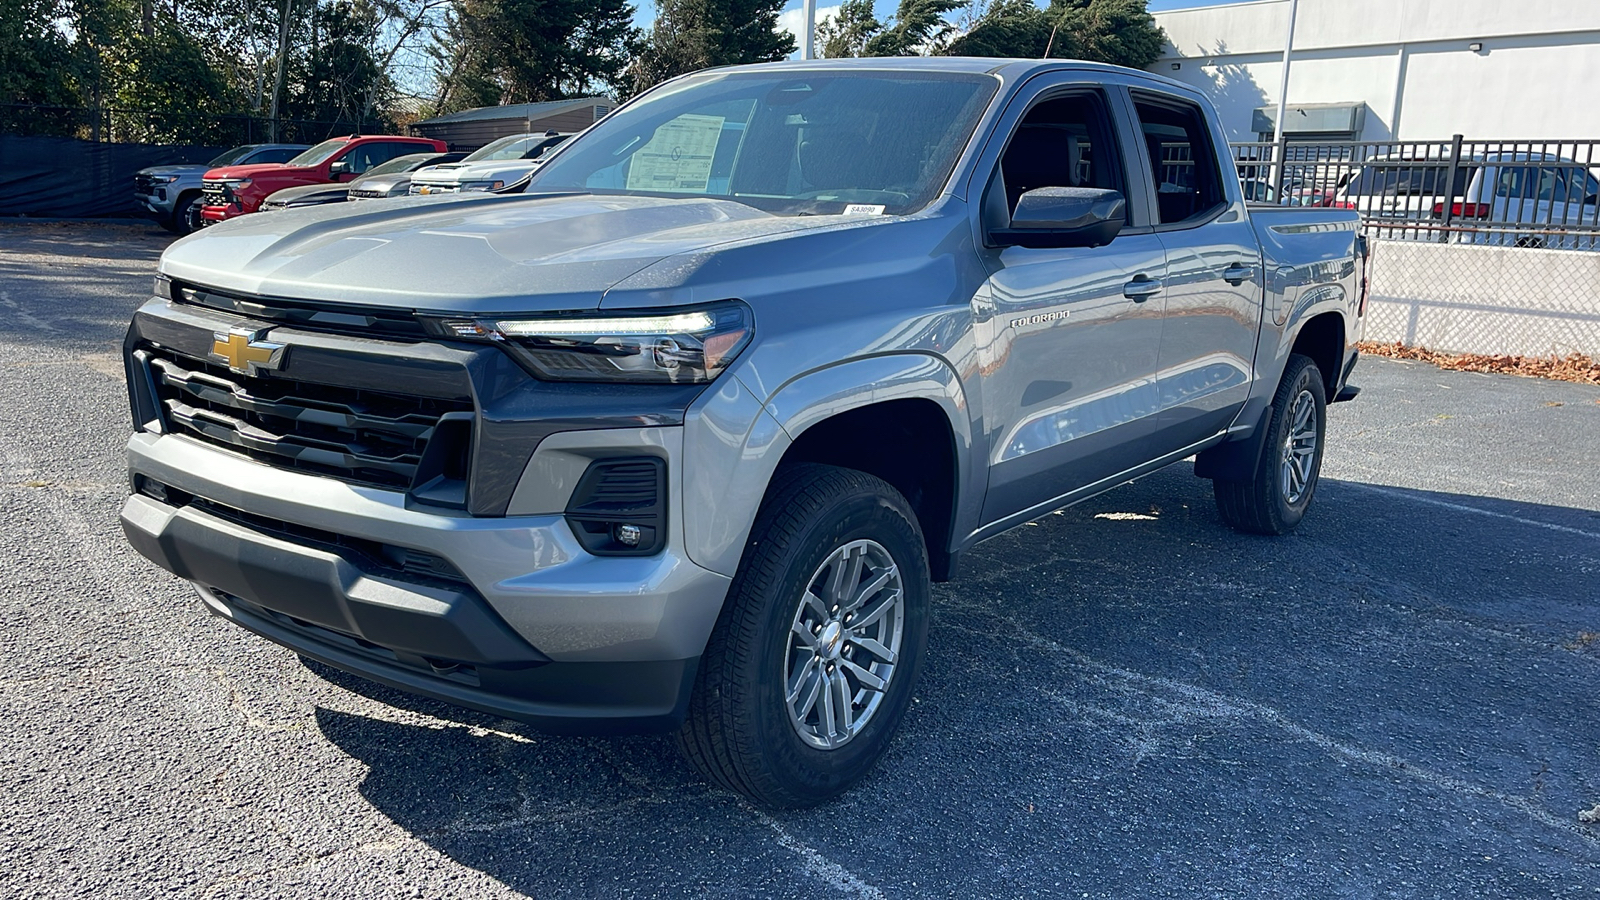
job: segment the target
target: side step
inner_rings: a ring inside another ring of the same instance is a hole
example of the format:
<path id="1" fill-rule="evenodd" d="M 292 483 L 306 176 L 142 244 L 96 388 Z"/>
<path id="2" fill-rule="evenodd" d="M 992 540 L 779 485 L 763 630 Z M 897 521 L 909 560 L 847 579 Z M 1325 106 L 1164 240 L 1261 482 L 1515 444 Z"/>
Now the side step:
<path id="1" fill-rule="evenodd" d="M 1359 395 L 1361 388 L 1352 384 L 1346 384 L 1333 399 L 1332 402 L 1336 403 L 1341 402 L 1347 402 L 1355 399 Z"/>

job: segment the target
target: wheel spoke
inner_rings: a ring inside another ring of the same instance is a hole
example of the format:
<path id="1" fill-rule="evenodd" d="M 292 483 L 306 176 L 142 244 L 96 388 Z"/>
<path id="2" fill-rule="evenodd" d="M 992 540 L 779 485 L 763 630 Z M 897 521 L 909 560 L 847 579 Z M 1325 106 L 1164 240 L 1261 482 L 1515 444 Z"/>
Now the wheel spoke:
<path id="1" fill-rule="evenodd" d="M 892 664 L 898 660 L 895 653 L 878 641 L 870 638 L 859 638 L 852 641 L 855 646 L 869 653 L 885 662 Z"/>
<path id="2" fill-rule="evenodd" d="M 792 625 L 792 634 L 800 639 L 801 643 L 808 649 L 815 650 L 817 646 L 817 642 L 816 637 L 806 625 L 803 619 L 797 619 Z"/>
<path id="3" fill-rule="evenodd" d="M 803 723 L 816 705 L 822 684 L 820 673 L 813 673 L 812 677 L 806 682 L 805 689 L 800 692 L 803 696 L 803 700 L 798 708 L 790 707 L 795 709 L 795 717 Z"/>
<path id="4" fill-rule="evenodd" d="M 902 593 L 898 588 L 886 594 L 875 606 L 852 619 L 848 627 L 852 632 L 858 632 L 871 626 L 883 618 L 885 614 L 895 607 L 899 601 Z"/>
<path id="5" fill-rule="evenodd" d="M 795 700 L 798 699 L 809 678 L 815 670 L 817 665 L 817 658 L 813 655 L 806 662 L 798 673 L 793 678 L 790 689 L 787 694 L 787 700 L 792 706 Z"/>
<path id="6" fill-rule="evenodd" d="M 842 608 L 851 600 L 860 581 L 862 571 L 865 561 L 861 547 L 847 552 L 841 566 L 841 577 L 836 580 L 832 601 L 837 606 Z"/>
<path id="7" fill-rule="evenodd" d="M 841 607 L 841 611 L 851 611 L 856 609 L 869 598 L 880 591 L 893 579 L 898 579 L 898 571 L 896 566 L 891 565 L 877 570 L 869 582 L 858 591 L 854 593 L 849 603 Z"/>
<path id="8" fill-rule="evenodd" d="M 841 664 L 852 673 L 853 673 L 863 688 L 875 692 L 882 692 L 886 686 L 886 682 L 865 668 L 848 659 L 841 659 Z"/>
<path id="9" fill-rule="evenodd" d="M 804 600 L 805 605 L 810 607 L 817 615 L 820 619 L 825 620 L 829 617 L 829 612 L 827 607 L 823 600 L 812 591 L 808 590 L 805 595 Z"/>
<path id="10" fill-rule="evenodd" d="M 837 733 L 835 703 L 835 691 L 830 676 L 823 672 L 820 676 L 822 699 L 822 708 L 819 724 L 823 738 L 831 745 Z"/>
<path id="11" fill-rule="evenodd" d="M 839 696 L 836 705 L 836 710 L 841 722 L 841 733 L 847 735 L 852 731 L 854 722 L 854 714 L 849 683 L 843 672 L 836 672 L 833 678 L 833 683 L 837 688 Z"/>

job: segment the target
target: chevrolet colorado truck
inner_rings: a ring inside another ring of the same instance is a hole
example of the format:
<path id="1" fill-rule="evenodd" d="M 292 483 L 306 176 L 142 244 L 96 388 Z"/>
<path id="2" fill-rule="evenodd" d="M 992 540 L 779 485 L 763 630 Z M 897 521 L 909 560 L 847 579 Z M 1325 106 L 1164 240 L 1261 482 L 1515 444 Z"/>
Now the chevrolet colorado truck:
<path id="1" fill-rule="evenodd" d="M 187 164 L 154 166 L 141 169 L 135 176 L 135 198 L 142 211 L 167 229 L 181 235 L 190 233 L 201 226 L 200 210 L 204 205 L 201 198 L 204 176 L 209 170 L 230 166 L 286 162 L 309 147 L 301 144 L 261 144 L 239 146 L 225 152 L 205 164 Z"/>
<path id="2" fill-rule="evenodd" d="M 672 730 L 687 758 L 713 781 L 772 807 L 816 804 L 841 793 L 871 770 L 907 710 L 927 648 L 931 582 L 952 579 L 964 551 L 1008 529 L 1189 457 L 1213 486 L 1222 522 L 1251 533 L 1282 534 L 1300 523 L 1317 490 L 1329 400 L 1348 399 L 1365 306 L 1365 248 L 1350 210 L 1247 207 L 1210 102 L 1192 88 L 1145 72 L 1072 61 L 926 58 L 839 60 L 723 68 L 680 77 L 643 94 L 552 154 L 522 194 L 422 197 L 243 217 L 174 242 L 125 339 L 133 425 L 123 529 L 136 551 L 193 585 L 211 612 L 296 652 L 381 683 L 561 733 Z"/>
<path id="3" fill-rule="evenodd" d="M 349 182 L 304 185 L 281 189 L 268 197 L 260 204 L 259 211 L 270 211 L 344 202 L 359 197 L 370 199 L 407 195 L 409 182 L 414 172 L 426 166 L 458 160 L 466 154 L 426 152 L 403 155 L 376 166 Z"/>
<path id="4" fill-rule="evenodd" d="M 448 148 L 443 141 L 412 137 L 351 135 L 324 141 L 306 150 L 284 163 L 268 165 L 238 165 L 215 168 L 205 173 L 203 181 L 201 218 L 207 225 L 259 210 L 266 198 L 279 191 L 296 186 L 347 182 L 398 156 L 423 152 L 445 153 Z"/>

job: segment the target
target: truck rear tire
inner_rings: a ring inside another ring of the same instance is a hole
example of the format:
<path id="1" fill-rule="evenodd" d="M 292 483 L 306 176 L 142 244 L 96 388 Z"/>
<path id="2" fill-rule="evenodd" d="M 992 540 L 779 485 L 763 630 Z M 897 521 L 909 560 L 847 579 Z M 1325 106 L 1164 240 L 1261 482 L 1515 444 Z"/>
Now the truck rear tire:
<path id="1" fill-rule="evenodd" d="M 1323 377 L 1315 363 L 1307 356 L 1292 354 L 1272 404 L 1267 436 L 1252 480 L 1213 480 L 1213 489 L 1219 511 L 1225 522 L 1236 530 L 1255 534 L 1283 535 L 1297 528 L 1312 500 L 1319 477 L 1325 439 L 1327 402 Z"/>
<path id="2" fill-rule="evenodd" d="M 711 781 L 765 806 L 793 808 L 816 805 L 840 795 L 866 775 L 884 752 L 912 696 L 927 641 L 930 588 L 929 563 L 918 521 L 903 497 L 885 481 L 859 471 L 805 463 L 780 470 L 767 494 L 700 667 L 678 743 L 685 757 Z"/>

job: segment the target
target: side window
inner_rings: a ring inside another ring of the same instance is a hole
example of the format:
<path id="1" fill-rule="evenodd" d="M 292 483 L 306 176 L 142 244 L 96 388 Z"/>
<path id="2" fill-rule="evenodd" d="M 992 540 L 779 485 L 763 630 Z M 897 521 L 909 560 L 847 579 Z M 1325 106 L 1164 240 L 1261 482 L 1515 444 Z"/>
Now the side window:
<path id="1" fill-rule="evenodd" d="M 376 166 L 388 161 L 408 149 L 411 145 L 394 142 L 373 142 L 356 147 L 346 158 L 349 163 L 349 171 L 355 174 L 361 174 Z"/>
<path id="2" fill-rule="evenodd" d="M 1000 161 L 998 175 L 1003 188 L 1007 214 L 1014 210 L 1023 192 L 1043 187 L 1091 187 L 1125 192 L 1122 167 L 1105 102 L 1098 93 L 1082 93 L 1043 101 L 1029 110 L 1015 130 Z"/>
<path id="3" fill-rule="evenodd" d="M 1160 224 L 1170 224 L 1202 219 L 1213 213 L 1226 201 L 1217 165 L 1217 157 L 1204 116 L 1199 107 L 1191 103 L 1169 98 L 1154 100 L 1135 94 L 1135 106 L 1154 176 Z"/>

